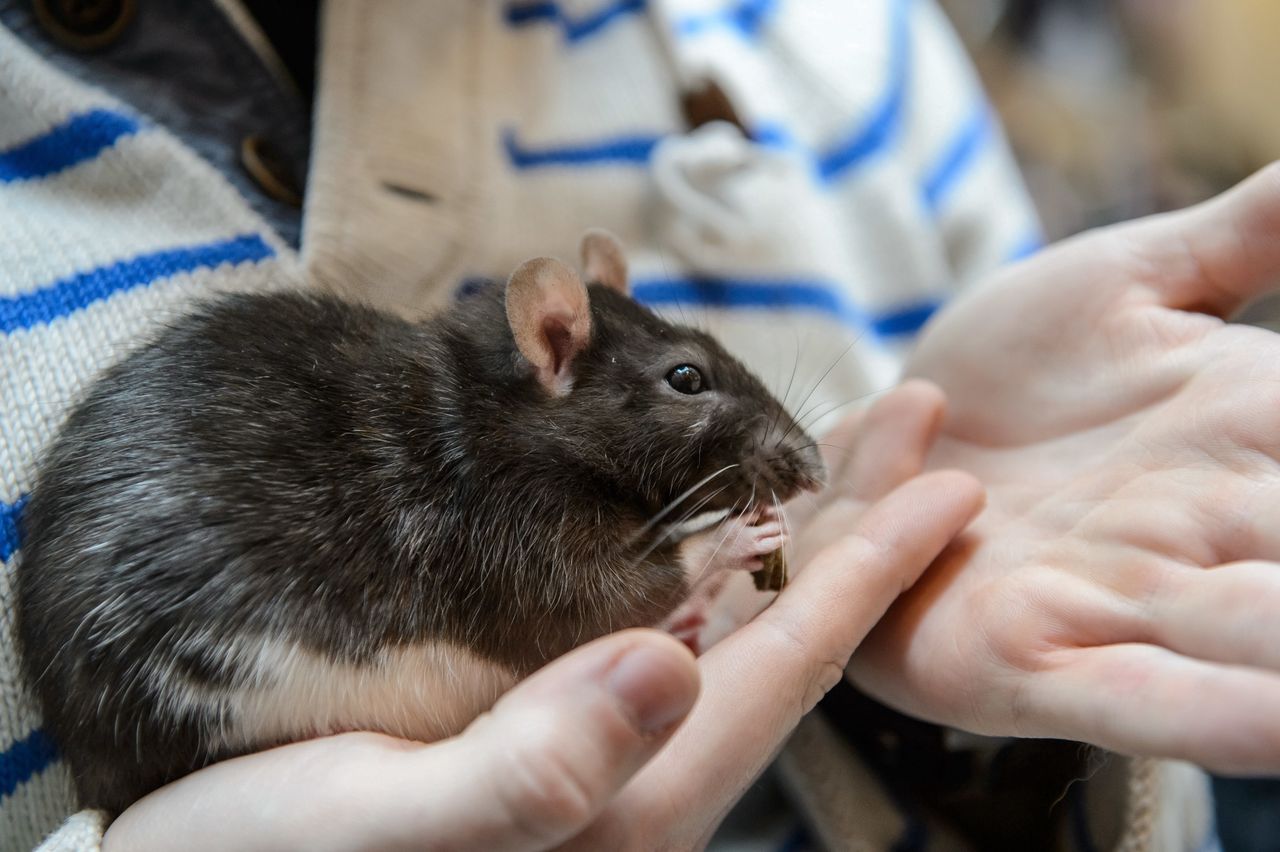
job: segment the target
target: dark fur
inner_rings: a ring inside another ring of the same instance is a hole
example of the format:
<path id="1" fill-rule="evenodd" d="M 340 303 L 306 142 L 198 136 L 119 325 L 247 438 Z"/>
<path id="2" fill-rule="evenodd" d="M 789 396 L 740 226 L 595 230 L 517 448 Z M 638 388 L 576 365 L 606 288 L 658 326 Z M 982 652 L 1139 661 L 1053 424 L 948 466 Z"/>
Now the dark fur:
<path id="1" fill-rule="evenodd" d="M 706 474 L 735 462 L 744 466 L 707 487 L 731 484 L 714 505 L 743 504 L 756 484 L 784 496 L 813 483 L 820 468 L 808 439 L 759 382 L 704 333 L 667 324 L 616 291 L 592 285 L 592 341 L 576 362 L 572 392 L 558 399 L 545 392 L 513 345 L 499 287 L 470 298 L 438 318 L 417 325 L 325 297 L 292 294 L 227 296 L 183 320 L 104 375 L 70 417 L 44 460 L 26 515 L 25 545 L 18 572 L 19 632 L 27 674 L 37 690 L 48 726 L 75 775 L 83 805 L 119 811 L 148 791 L 227 754 L 208 753 L 201 735 L 217 718 L 167 718 L 144 675 L 148 661 L 167 654 L 194 683 L 234 683 L 239 673 L 224 670 L 189 637 L 262 633 L 290 638 L 335 661 L 366 662 L 382 647 L 445 638 L 524 675 L 578 644 L 621 627 L 657 624 L 689 591 L 670 543 L 639 560 L 654 541 L 636 534 L 656 511 Z M 693 397 L 676 393 L 663 379 L 672 366 L 688 362 L 702 366 L 713 390 Z"/>

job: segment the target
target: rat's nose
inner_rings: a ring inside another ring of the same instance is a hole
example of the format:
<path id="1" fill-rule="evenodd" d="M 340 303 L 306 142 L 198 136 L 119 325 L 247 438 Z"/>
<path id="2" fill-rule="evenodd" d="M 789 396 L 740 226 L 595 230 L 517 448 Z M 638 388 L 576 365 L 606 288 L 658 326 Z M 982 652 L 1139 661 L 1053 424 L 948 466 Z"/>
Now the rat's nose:
<path id="1" fill-rule="evenodd" d="M 815 443 L 807 439 L 805 443 L 790 447 L 784 447 L 781 452 L 782 457 L 790 467 L 790 473 L 794 478 L 797 490 L 815 490 L 825 482 L 825 466 Z"/>
<path id="2" fill-rule="evenodd" d="M 809 435 L 785 414 L 763 425 L 757 447 L 755 468 L 766 484 L 773 489 L 779 499 L 788 499 L 800 491 L 817 489 L 824 480 L 825 468 L 816 444 Z"/>

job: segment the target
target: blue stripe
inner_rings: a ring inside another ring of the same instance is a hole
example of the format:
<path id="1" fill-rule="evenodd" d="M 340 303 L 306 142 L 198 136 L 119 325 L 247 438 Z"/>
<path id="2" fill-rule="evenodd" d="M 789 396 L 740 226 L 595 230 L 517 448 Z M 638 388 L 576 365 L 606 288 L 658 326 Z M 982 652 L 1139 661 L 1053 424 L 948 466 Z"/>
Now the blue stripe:
<path id="1" fill-rule="evenodd" d="M 722 27 L 727 28 L 750 41 L 758 38 L 768 20 L 776 11 L 779 5 L 778 0 L 741 0 L 725 8 L 710 13 L 688 16 L 677 21 L 674 26 L 676 34 L 683 37 L 694 37 Z"/>
<path id="2" fill-rule="evenodd" d="M 540 149 L 526 146 L 518 141 L 513 130 L 507 130 L 503 135 L 503 145 L 509 160 L 514 167 L 521 170 L 560 166 L 580 166 L 600 164 L 646 164 L 661 136 L 628 136 L 571 145 L 545 147 Z"/>
<path id="3" fill-rule="evenodd" d="M 757 144 L 767 148 L 788 149 L 798 149 L 799 144 L 792 133 L 783 123 L 764 121 L 757 124 L 749 130 L 749 137 Z"/>
<path id="4" fill-rule="evenodd" d="M 31 732 L 26 738 L 16 741 L 6 750 L 0 753 L 0 799 L 10 796 L 22 785 L 52 764 L 57 759 L 57 750 L 53 741 L 42 731 L 38 729 Z"/>
<path id="5" fill-rule="evenodd" d="M 95 157 L 122 137 L 137 132 L 141 126 L 135 119 L 115 112 L 98 109 L 74 117 L 43 134 L 19 145 L 0 152 L 0 184 L 45 177 Z"/>
<path id="6" fill-rule="evenodd" d="M 585 39 L 603 30 L 622 16 L 642 13 L 645 9 L 647 0 L 617 0 L 597 11 L 577 19 L 570 18 L 556 2 L 508 3 L 504 14 L 507 24 L 516 28 L 530 25 L 547 23 L 559 25 L 562 29 L 565 39 L 571 43 Z"/>
<path id="7" fill-rule="evenodd" d="M 985 145 L 993 136 L 994 123 L 987 104 L 983 102 L 966 121 L 934 166 L 927 171 L 923 186 L 923 194 L 926 207 L 936 213 L 965 174 L 974 163 Z"/>
<path id="8" fill-rule="evenodd" d="M 180 273 L 227 264 L 259 261 L 274 255 L 274 251 L 259 235 L 249 234 L 218 242 L 156 252 L 70 276 L 33 292 L 0 298 L 0 335 L 47 323 L 109 297 Z"/>
<path id="9" fill-rule="evenodd" d="M 0 503 L 0 561 L 7 561 L 20 547 L 20 528 L 21 514 L 26 504 L 28 496 L 24 494 L 11 504 Z"/>
<path id="10" fill-rule="evenodd" d="M 1027 258 L 1041 250 L 1044 246 L 1044 238 L 1037 228 L 1020 239 L 1006 255 L 1005 263 L 1012 263 Z"/>
<path id="11" fill-rule="evenodd" d="M 912 0 L 891 0 L 890 21 L 890 55 L 886 89 L 867 121 L 846 140 L 838 144 L 818 158 L 818 174 L 823 181 L 830 182 L 842 177 L 845 173 L 888 145 L 901 127 L 907 88 L 911 46 L 910 39 L 909 16 Z"/>
<path id="12" fill-rule="evenodd" d="M 930 318 L 941 306 L 941 302 L 931 301 L 897 309 L 873 318 L 872 326 L 876 333 L 883 337 L 905 336 L 917 334 Z"/>
<path id="13" fill-rule="evenodd" d="M 637 300 L 650 306 L 696 306 L 737 309 L 764 309 L 809 311 L 830 316 L 845 324 L 872 332 L 881 337 L 899 337 L 916 333 L 940 306 L 940 302 L 930 301 L 907 305 L 877 314 L 872 314 L 848 302 L 828 283 L 798 280 L 753 280 L 714 278 L 690 278 L 686 279 L 663 279 L 633 282 L 632 291 Z"/>

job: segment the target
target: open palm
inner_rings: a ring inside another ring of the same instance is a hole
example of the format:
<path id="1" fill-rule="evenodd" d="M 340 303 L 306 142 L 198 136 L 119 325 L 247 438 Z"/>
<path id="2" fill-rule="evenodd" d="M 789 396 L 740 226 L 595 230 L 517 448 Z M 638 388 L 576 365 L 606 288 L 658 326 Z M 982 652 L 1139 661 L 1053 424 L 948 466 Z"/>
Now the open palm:
<path id="1" fill-rule="evenodd" d="M 948 309 L 926 332 L 907 372 L 940 385 L 950 405 L 928 467 L 961 468 L 977 475 L 989 489 L 988 508 L 870 635 L 848 670 L 856 683 L 891 704 L 923 717 L 984 733 L 1072 738 L 1128 753 L 1184 757 L 1221 771 L 1280 771 L 1280 335 L 1220 320 L 1280 281 L 1280 167 L 1273 166 L 1223 196 L 1198 207 L 1084 235 L 1007 270 Z"/>

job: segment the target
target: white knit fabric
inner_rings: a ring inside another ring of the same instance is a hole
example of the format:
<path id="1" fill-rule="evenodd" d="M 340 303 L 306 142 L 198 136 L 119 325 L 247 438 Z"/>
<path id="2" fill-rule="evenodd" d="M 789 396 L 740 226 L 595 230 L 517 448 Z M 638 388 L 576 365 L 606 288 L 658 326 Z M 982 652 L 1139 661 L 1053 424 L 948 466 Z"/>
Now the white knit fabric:
<path id="1" fill-rule="evenodd" d="M 72 82 L 52 69 L 0 27 L 0 152 L 13 150 L 94 109 L 138 120 L 139 127 L 92 156 L 48 175 L 0 181 L 0 506 L 12 507 L 32 486 L 39 454 L 53 436 L 69 406 L 98 373 L 198 295 L 221 289 L 264 287 L 297 278 L 298 261 L 216 172 L 164 131 L 102 93 Z M 48 766 L 31 752 L 40 752 L 38 713 L 19 679 L 13 636 L 12 574 L 20 552 L 5 562 L 0 578 L 0 753 L 8 757 L 16 788 L 0 802 L 0 849 L 30 849 L 75 809 L 68 776 L 59 762 Z M 241 235 L 256 235 L 271 255 L 255 263 L 203 265 L 113 293 L 72 312 L 56 310 L 52 322 L 2 324 L 29 298 L 78 275 L 99 273 L 107 286 L 122 281 L 108 270 L 141 257 L 223 244 Z M 102 820 L 86 813 L 69 823 L 46 848 L 63 850 L 96 848 Z"/>
<path id="2" fill-rule="evenodd" d="M 607 226 L 628 244 L 638 296 L 672 316 L 708 327 L 819 429 L 854 401 L 890 386 L 923 316 L 958 287 L 1034 245 L 1037 226 L 996 124 L 938 8 L 925 0 L 808 1 L 698 0 L 419 3 L 414 0 L 333 0 L 326 5 L 315 152 L 309 180 L 303 254 L 317 281 L 393 309 L 415 314 L 445 304 L 468 277 L 501 278 L 531 254 L 571 256 L 582 229 Z M 13 517 L 33 481 L 38 457 L 78 393 L 160 323 L 211 290 L 298 283 L 300 264 L 223 179 L 169 134 L 99 92 L 69 81 L 0 29 L 0 509 Z M 17 554 L 0 576 L 0 767 L 35 767 L 0 802 L 0 847 L 28 849 L 74 809 L 65 770 L 28 756 L 43 749 L 37 714 L 19 681 L 13 647 L 10 579 Z M 131 129 L 61 168 L 18 179 L 5 178 L 5 158 L 98 109 Z M 676 88 L 714 78 L 729 96 L 748 133 L 725 123 L 684 131 Z M 54 308 L 49 321 L 5 318 L 88 280 L 105 294 Z M 84 813 L 66 824 L 46 848 L 93 849 L 100 824 Z"/>
<path id="3" fill-rule="evenodd" d="M 38 852 L 98 852 L 107 823 L 105 813 L 101 811 L 88 810 L 75 813 L 58 830 L 38 846 Z"/>

